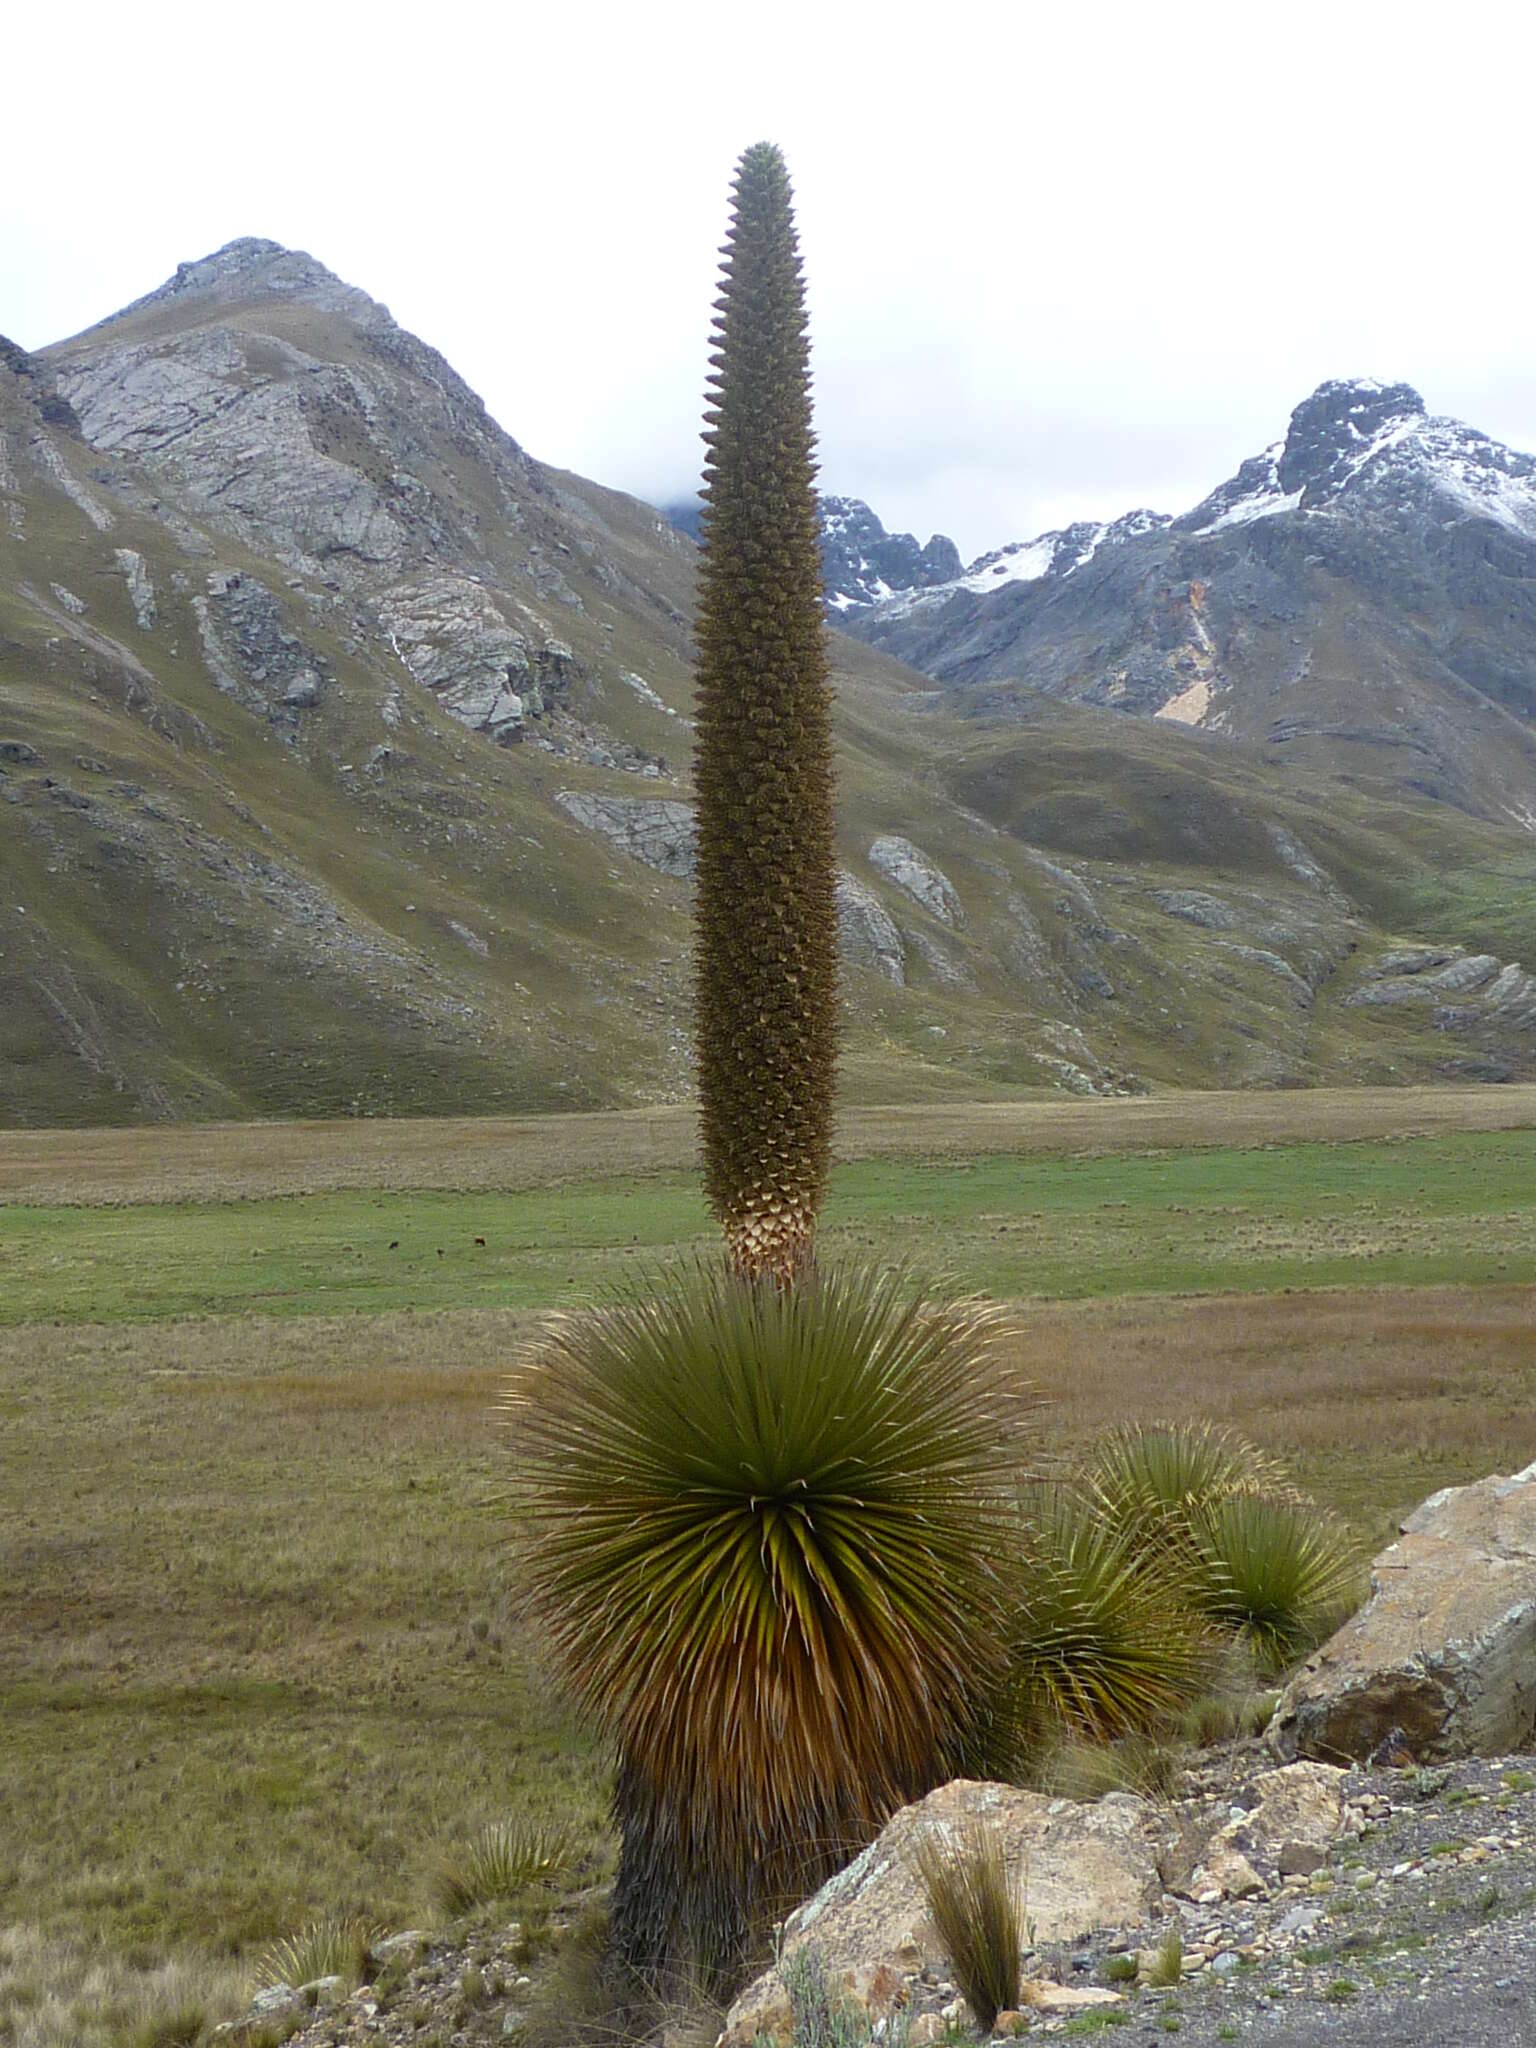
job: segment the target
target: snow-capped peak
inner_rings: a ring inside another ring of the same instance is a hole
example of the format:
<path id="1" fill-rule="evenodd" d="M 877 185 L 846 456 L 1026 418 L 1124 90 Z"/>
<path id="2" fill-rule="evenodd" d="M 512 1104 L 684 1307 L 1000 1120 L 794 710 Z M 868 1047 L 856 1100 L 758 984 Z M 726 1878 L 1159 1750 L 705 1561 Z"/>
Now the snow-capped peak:
<path id="1" fill-rule="evenodd" d="M 946 600 L 962 592 L 986 594 L 1009 586 L 1070 577 L 1103 549 L 1169 525 L 1170 516 L 1141 508 L 1110 522 L 1076 522 L 1064 529 L 1052 530 L 1026 541 L 1011 543 L 977 558 L 960 575 L 929 587 L 897 593 L 883 606 L 883 615 L 890 617 Z"/>

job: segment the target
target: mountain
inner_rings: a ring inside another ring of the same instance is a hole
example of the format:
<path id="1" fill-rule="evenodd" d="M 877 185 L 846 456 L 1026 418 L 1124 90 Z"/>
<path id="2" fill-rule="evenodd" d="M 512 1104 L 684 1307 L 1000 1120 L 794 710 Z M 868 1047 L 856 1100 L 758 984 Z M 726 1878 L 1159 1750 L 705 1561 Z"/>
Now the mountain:
<path id="1" fill-rule="evenodd" d="M 924 547 L 909 533 L 889 534 L 871 508 L 861 499 L 824 494 L 819 500 L 822 566 L 828 606 L 833 614 L 876 603 L 900 593 L 940 586 L 948 588 L 962 576 L 962 564 L 953 540 L 935 533 Z M 701 531 L 701 504 L 697 499 L 665 507 L 665 515 L 675 528 L 697 542 Z"/>
<path id="2" fill-rule="evenodd" d="M 1078 527 L 999 551 L 943 585 L 911 589 L 844 617 L 845 629 L 959 690 L 971 711 L 1001 712 L 1021 684 L 1051 697 L 1174 721 L 1303 757 L 1322 772 L 1348 773 L 1381 789 L 1428 795 L 1485 819 L 1536 830 L 1536 461 L 1452 420 L 1432 417 L 1409 385 L 1328 382 L 1294 410 L 1287 434 L 1180 519 L 1138 511 L 1107 527 Z"/>
<path id="3" fill-rule="evenodd" d="M 26 1124 L 337 1112 L 526 1110 L 678 1100 L 691 1090 L 688 1009 L 692 544 L 651 507 L 538 462 L 503 430 L 442 357 L 308 255 L 247 239 L 203 258 L 98 327 L 35 354 L 0 343 L 0 1122 Z M 1010 679 L 932 679 L 834 633 L 849 1099 L 866 1101 L 990 1093 L 1536 1073 L 1536 861 L 1536 841 L 1508 817 L 1357 772 L 1358 759 L 1101 709 L 1087 651 L 1058 700 Z M 1163 529 L 1105 540 L 1054 585 L 1066 591 L 1146 547 L 1237 548 L 1291 512 L 1198 535 Z M 842 533 L 859 577 L 889 583 L 878 525 L 845 506 Z M 1379 636 L 1349 654 L 1368 683 L 1386 658 Z M 894 546 L 947 573 L 957 564 L 898 535 Z M 925 619 L 982 599 L 965 592 L 912 612 Z"/>

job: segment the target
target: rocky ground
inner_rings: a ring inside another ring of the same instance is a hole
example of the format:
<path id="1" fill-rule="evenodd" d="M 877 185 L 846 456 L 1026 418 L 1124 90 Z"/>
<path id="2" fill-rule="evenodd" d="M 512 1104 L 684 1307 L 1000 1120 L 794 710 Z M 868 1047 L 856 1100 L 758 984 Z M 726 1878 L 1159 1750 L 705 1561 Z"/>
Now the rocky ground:
<path id="1" fill-rule="evenodd" d="M 1361 1768 L 1339 1780 L 1342 1820 L 1330 1849 L 1315 1853 L 1316 1868 L 1247 1879 L 1226 1864 L 1225 1879 L 1247 1895 L 1211 1898 L 1218 1885 L 1177 1864 L 1181 1817 L 1229 1814 L 1239 1831 L 1251 1810 L 1252 1786 L 1274 1763 L 1257 1743 L 1203 1761 L 1189 1773 L 1163 1818 L 1172 1818 L 1169 1884 L 1144 1917 L 1063 1942 L 1038 1942 L 1026 1955 L 1031 2001 L 1013 2024 L 1019 2032 L 1070 2039 L 1106 2032 L 1129 2047 L 1181 2034 L 1191 2045 L 1239 2040 L 1298 2048 L 1332 2042 L 1439 2048 L 1536 2042 L 1536 1757 L 1528 1755 L 1427 1768 Z M 250 2018 L 225 2032 L 232 2044 L 287 2036 L 301 2048 L 354 2048 L 383 2043 L 449 2048 L 520 2039 L 558 1946 L 532 1943 L 515 1923 L 495 1932 L 400 1935 L 386 1945 L 381 1976 L 350 1995 L 334 1980 L 302 1994 L 267 1993 Z M 896 2016 L 873 2019 L 876 2038 L 913 2044 L 987 2039 L 970 2025 L 955 1982 L 927 1967 L 906 1982 Z M 1315 1856 L 1298 1850 L 1287 1859 L 1306 1865 Z"/>
<path id="2" fill-rule="evenodd" d="M 1122 2002 L 1089 2015 L 1032 2018 L 1030 2031 L 1070 2034 L 1110 2025 L 1127 2045 L 1181 2033 L 1191 2044 L 1242 2039 L 1253 2043 L 1376 2042 L 1435 2044 L 1536 2041 L 1536 1760 L 1526 1756 L 1422 1770 L 1356 1770 L 1345 1780 L 1345 1826 L 1316 1872 L 1287 1875 L 1254 1896 L 1204 1903 L 1165 1894 L 1162 1913 L 1143 1928 L 1106 1930 L 1069 1947 L 1036 1955 L 1034 1967 L 1068 1985 L 1117 1988 Z M 1177 1985 L 1159 1989 L 1146 1981 L 1147 1965 L 1179 1943 L 1182 1967 Z M 1202 1774 L 1236 1791 L 1242 1776 L 1241 1756 Z M 943 2009 L 944 1989 L 934 1986 L 935 2009 Z M 1141 1981 L 1125 1982 L 1139 1959 Z"/>

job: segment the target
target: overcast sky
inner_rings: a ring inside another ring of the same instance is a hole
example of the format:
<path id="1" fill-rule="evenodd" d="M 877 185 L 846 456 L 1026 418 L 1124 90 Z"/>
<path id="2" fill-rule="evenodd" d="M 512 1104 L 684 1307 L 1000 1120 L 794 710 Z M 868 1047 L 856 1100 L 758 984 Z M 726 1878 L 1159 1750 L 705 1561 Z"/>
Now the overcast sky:
<path id="1" fill-rule="evenodd" d="M 0 332 L 33 349 L 93 322 L 229 239 L 255 233 L 309 250 L 445 353 L 534 455 L 657 500 L 694 488 L 709 307 L 733 161 L 755 139 L 783 145 L 796 189 L 812 324 L 824 488 L 866 497 L 890 527 L 951 533 L 965 556 L 1076 518 L 1184 508 L 1283 430 L 1290 408 L 1326 376 L 1365 374 L 1414 382 L 1431 406 L 1536 450 L 1536 268 L 1531 252 L 1530 98 L 1536 55 L 1531 9 L 1469 0 L 1423 12 L 1340 1 L 1046 5 L 655 4 L 358 6 L 266 0 L 257 8 L 82 0 L 65 12 L 18 7 L 5 24 L 7 174 L 0 192 Z"/>

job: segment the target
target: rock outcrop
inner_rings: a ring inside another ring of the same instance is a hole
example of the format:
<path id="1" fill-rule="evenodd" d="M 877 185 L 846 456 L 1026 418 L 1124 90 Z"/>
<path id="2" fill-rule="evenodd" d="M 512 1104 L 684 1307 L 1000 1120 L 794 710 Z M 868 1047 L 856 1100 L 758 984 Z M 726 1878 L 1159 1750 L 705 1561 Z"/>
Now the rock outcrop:
<path id="1" fill-rule="evenodd" d="M 898 835 L 885 835 L 875 839 L 869 847 L 868 856 L 871 865 L 943 924 L 955 929 L 963 928 L 965 919 L 958 894 L 948 878 L 927 855 L 908 838 Z"/>
<path id="2" fill-rule="evenodd" d="M 1158 1861 L 1166 1833 L 1154 1807 L 1132 1795 L 1112 1795 L 1092 1806 L 998 1784 L 956 1779 L 896 1814 L 873 1843 L 792 1915 L 784 1925 L 781 1960 L 788 1963 L 805 1944 L 814 1943 L 834 1980 L 848 1972 L 885 1970 L 907 1978 L 943 1959 L 911 1858 L 917 1842 L 930 1830 L 949 1835 L 973 1820 L 998 1827 L 1006 1838 L 1010 1873 L 1027 1892 L 1027 1913 L 1038 1942 L 1068 1941 L 1101 1925 L 1140 1925 L 1161 1896 Z M 776 1970 L 761 1977 L 738 1998 L 727 2019 L 726 2041 L 744 2048 L 783 2008 L 781 1980 Z"/>
<path id="3" fill-rule="evenodd" d="M 607 797 L 586 792 L 560 791 L 554 800 L 574 821 L 610 839 L 625 854 L 667 874 L 691 880 L 695 873 L 697 829 L 692 805 L 676 801 Z"/>
<path id="4" fill-rule="evenodd" d="M 896 924 L 872 890 L 846 870 L 838 870 L 836 892 L 840 942 L 844 961 L 856 967 L 871 968 L 898 987 L 906 983 L 902 940 Z"/>
<path id="5" fill-rule="evenodd" d="M 1419 1761 L 1502 1754 L 1528 1746 L 1536 1732 L 1536 1468 L 1534 1463 L 1512 1477 L 1494 1477 L 1432 1495 L 1401 1526 L 1401 1537 L 1373 1562 L 1371 1596 L 1366 1606 L 1311 1658 L 1281 1697 L 1268 1740 L 1281 1755 L 1339 1759 L 1367 1757 L 1387 1742 Z"/>

